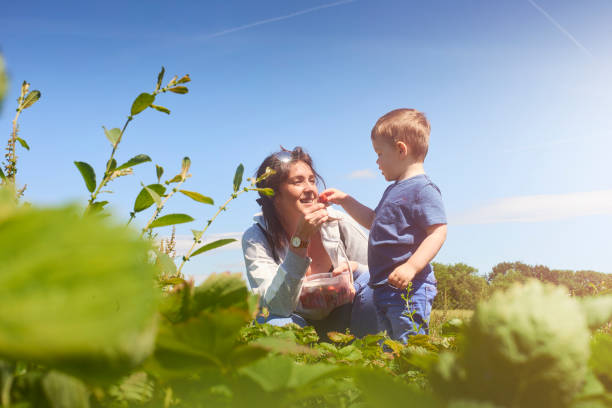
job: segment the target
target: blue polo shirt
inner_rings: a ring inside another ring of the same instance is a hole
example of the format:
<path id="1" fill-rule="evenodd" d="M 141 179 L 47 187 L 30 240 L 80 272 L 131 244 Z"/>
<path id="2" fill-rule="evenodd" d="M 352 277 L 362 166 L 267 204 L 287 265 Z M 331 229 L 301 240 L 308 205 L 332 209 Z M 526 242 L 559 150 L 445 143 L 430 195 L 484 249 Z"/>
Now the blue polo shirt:
<path id="1" fill-rule="evenodd" d="M 447 223 L 445 212 L 439 188 L 424 173 L 410 178 L 393 183 L 385 191 L 375 211 L 375 217 L 369 234 L 368 251 L 368 261 L 370 276 L 370 286 L 380 286 L 386 284 L 389 274 L 398 266 L 408 260 L 426 237 L 426 228 L 433 225 Z M 424 269 L 415 276 L 415 279 L 436 283 L 432 268 L 429 263 Z"/>

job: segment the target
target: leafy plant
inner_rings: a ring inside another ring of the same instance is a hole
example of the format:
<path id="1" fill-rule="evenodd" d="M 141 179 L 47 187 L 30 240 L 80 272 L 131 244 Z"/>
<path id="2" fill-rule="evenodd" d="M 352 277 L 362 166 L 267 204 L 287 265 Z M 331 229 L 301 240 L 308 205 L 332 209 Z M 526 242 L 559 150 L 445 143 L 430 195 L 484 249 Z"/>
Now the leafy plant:
<path id="1" fill-rule="evenodd" d="M 23 360 L 60 368 L 82 377 L 103 378 L 123 373 L 140 363 L 151 353 L 155 336 L 157 302 L 159 297 L 154 285 L 155 267 L 147 261 L 150 245 L 125 228 L 111 225 L 97 218 L 79 216 L 74 208 L 42 209 L 11 206 L 5 193 L 0 221 L 0 258 L 2 262 L 0 277 L 0 357 L 9 360 Z"/>
<path id="2" fill-rule="evenodd" d="M 37 90 L 29 91 L 30 84 L 25 81 L 22 84 L 15 117 L 12 122 L 12 132 L 7 145 L 5 157 L 6 161 L 4 171 L 0 168 L 0 177 L 2 181 L 0 185 L 5 185 L 15 191 L 15 196 L 17 200 L 22 196 L 26 188 L 25 184 L 21 189 L 16 189 L 16 183 L 15 179 L 17 171 L 17 161 L 18 157 L 16 153 L 16 146 L 17 142 L 28 151 L 30 148 L 27 142 L 19 136 L 19 131 L 18 120 L 21 113 L 26 109 L 30 107 L 39 100 L 41 96 L 41 92 Z M 1 82 L 5 81 L 3 70 L 0 70 L 0 88 L 4 86 Z"/>
<path id="3" fill-rule="evenodd" d="M 2 54 L 0 54 L 0 112 L 2 109 L 2 104 L 6 93 L 7 87 L 8 82 L 5 69 L 4 60 L 2 56 Z"/>
<path id="4" fill-rule="evenodd" d="M 565 407 L 570 405 L 583 386 L 587 373 L 587 363 L 590 351 L 587 317 L 577 301 L 567 296 L 563 289 L 532 280 L 524 285 L 516 285 L 504 292 L 498 292 L 488 301 L 479 305 L 465 331 L 465 339 L 457 354 L 441 354 L 434 379 L 437 391 L 448 398 L 488 401 L 503 407 L 535 407 L 548 406 Z M 612 312 L 612 305 L 607 305 L 607 318 Z"/>
<path id="5" fill-rule="evenodd" d="M 109 201 L 96 201 L 99 195 L 109 182 L 119 177 L 131 174 L 131 168 L 139 164 L 151 161 L 150 157 L 145 154 L 138 154 L 119 166 L 114 156 L 121 142 L 127 127 L 134 117 L 148 108 L 154 109 L 170 115 L 170 110 L 162 106 L 154 105 L 156 98 L 159 94 L 169 92 L 183 94 L 188 93 L 188 87 L 178 85 L 191 81 L 189 75 L 185 75 L 180 79 L 176 76 L 170 80 L 166 86 L 162 87 L 163 78 L 166 70 L 163 66 L 157 78 L 156 85 L 152 93 L 143 92 L 139 94 L 133 102 L 128 117 L 122 128 L 112 128 L 108 130 L 103 126 L 104 133 L 111 144 L 112 150 L 101 179 L 97 184 L 95 171 L 90 164 L 80 161 L 74 161 L 75 165 L 83 177 L 86 187 L 90 194 L 87 208 L 87 212 L 99 212 Z M 184 163 L 180 179 L 175 181 L 183 182 L 187 176 Z"/>

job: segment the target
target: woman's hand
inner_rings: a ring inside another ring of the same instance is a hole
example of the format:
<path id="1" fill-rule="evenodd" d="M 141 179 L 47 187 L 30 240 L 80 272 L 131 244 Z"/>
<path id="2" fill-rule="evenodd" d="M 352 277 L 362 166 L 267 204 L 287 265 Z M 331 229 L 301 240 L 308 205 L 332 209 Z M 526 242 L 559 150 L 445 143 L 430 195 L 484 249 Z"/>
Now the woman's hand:
<path id="1" fill-rule="evenodd" d="M 330 188 L 323 191 L 319 194 L 319 202 L 329 205 L 331 203 L 335 204 L 342 205 L 348 195 L 340 190 L 334 188 Z"/>
<path id="2" fill-rule="evenodd" d="M 337 267 L 332 271 L 332 276 L 336 276 L 344 272 L 349 271 L 349 266 L 347 262 L 343 262 Z M 354 261 L 350 261 L 350 271 L 353 272 L 357 269 L 358 265 L 358 263 Z"/>
<path id="3" fill-rule="evenodd" d="M 320 229 L 321 225 L 328 220 L 329 216 L 325 205 L 320 203 L 315 203 L 304 210 L 304 213 L 299 221 L 294 235 L 299 237 L 303 240 L 309 241 L 312 234 Z"/>

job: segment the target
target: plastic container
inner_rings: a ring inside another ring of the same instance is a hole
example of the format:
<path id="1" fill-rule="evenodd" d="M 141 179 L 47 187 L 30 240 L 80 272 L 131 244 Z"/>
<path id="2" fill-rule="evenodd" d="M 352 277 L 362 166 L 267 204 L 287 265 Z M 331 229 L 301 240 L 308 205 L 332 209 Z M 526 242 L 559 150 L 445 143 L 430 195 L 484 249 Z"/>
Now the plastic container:
<path id="1" fill-rule="evenodd" d="M 302 285 L 299 300 L 299 308 L 306 311 L 313 310 L 327 311 L 328 313 L 335 308 L 342 305 L 353 301 L 355 294 L 355 290 L 353 285 L 352 272 L 347 271 L 335 276 L 330 273 L 321 273 L 307 276 Z"/>

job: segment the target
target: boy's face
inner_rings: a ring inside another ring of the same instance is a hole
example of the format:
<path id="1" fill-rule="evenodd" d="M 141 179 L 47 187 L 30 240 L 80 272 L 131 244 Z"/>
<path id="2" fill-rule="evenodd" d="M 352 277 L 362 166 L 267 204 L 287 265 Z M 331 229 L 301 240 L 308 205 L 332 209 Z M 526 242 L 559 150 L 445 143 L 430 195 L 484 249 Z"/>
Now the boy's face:
<path id="1" fill-rule="evenodd" d="M 376 137 L 372 139 L 373 148 L 378 157 L 376 162 L 383 175 L 387 181 L 391 181 L 398 180 L 401 176 L 404 169 L 402 165 L 402 155 L 398 146 L 389 141 L 385 140 L 380 137 Z"/>

